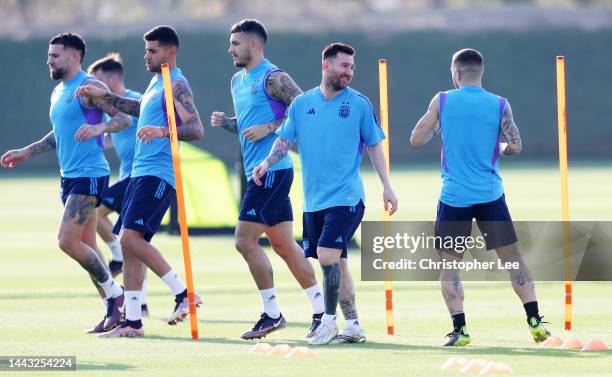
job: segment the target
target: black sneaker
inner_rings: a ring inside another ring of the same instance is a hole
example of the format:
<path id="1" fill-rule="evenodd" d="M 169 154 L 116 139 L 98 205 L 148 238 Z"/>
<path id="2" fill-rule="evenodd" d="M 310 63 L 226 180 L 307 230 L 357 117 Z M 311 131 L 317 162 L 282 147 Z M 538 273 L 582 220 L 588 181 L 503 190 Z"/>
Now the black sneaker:
<path id="1" fill-rule="evenodd" d="M 466 346 L 471 343 L 471 337 L 467 332 L 465 326 L 462 326 L 459 330 L 455 329 L 450 333 L 446 335 L 447 341 L 442 346 L 450 346 L 459 347 Z"/>
<path id="2" fill-rule="evenodd" d="M 258 321 L 252 329 L 242 334 L 240 338 L 247 340 L 259 338 L 263 338 L 270 333 L 281 329 L 286 326 L 286 320 L 281 313 L 278 318 L 274 319 L 270 317 L 264 312 Z"/>
<path id="3" fill-rule="evenodd" d="M 312 321 L 308 332 L 305 336 L 305 338 L 312 338 L 317 328 L 320 326 L 322 317 L 324 313 L 322 312 L 323 313 L 313 314 L 312 317 Z"/>

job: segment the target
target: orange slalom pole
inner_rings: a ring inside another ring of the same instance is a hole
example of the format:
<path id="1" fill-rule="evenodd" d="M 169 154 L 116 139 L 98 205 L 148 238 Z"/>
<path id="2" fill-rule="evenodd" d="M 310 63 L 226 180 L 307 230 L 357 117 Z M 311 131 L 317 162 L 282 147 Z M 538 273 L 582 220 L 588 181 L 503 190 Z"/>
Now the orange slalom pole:
<path id="1" fill-rule="evenodd" d="M 190 304 L 189 308 L 192 339 L 196 340 L 199 338 L 193 278 L 187 225 L 186 220 L 182 177 L 178 142 L 173 99 L 169 67 L 165 62 L 162 66 L 162 75 L 169 133 L 173 162 L 178 210 L 179 224 L 184 260 L 188 298 Z"/>
<path id="2" fill-rule="evenodd" d="M 558 136 L 559 148 L 559 163 L 561 182 L 561 196 L 565 265 L 565 274 L 566 280 L 564 284 L 565 288 L 565 303 L 564 308 L 565 330 L 571 330 L 572 326 L 572 292 L 571 271 L 569 243 L 569 223 L 568 173 L 567 150 L 567 130 L 566 107 L 565 65 L 565 61 L 564 56 L 556 56 L 557 93 Z"/>
<path id="3" fill-rule="evenodd" d="M 382 128 L 386 138 L 381 142 L 386 159 L 386 165 L 387 175 L 390 175 L 390 165 L 389 142 L 390 138 L 389 131 L 388 106 L 388 91 L 387 68 L 387 64 L 386 59 L 379 59 L 379 85 L 380 107 L 380 115 Z M 392 280 L 388 277 L 384 281 L 385 293 L 385 307 L 386 313 L 387 335 L 394 335 L 393 297 Z M 390 216 L 388 212 L 384 210 L 385 233 L 388 233 L 388 224 L 390 220 Z"/>

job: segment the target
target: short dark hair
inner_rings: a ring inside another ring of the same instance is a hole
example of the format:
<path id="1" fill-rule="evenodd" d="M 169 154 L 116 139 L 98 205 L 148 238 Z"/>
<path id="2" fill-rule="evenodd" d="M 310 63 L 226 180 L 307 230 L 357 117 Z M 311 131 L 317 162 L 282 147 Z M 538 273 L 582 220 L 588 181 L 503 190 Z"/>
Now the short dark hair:
<path id="1" fill-rule="evenodd" d="M 355 53 L 355 49 L 351 46 L 347 44 L 339 42 L 335 42 L 328 45 L 323 49 L 322 54 L 322 59 L 324 60 L 330 58 L 336 57 L 338 53 L 344 53 L 354 57 Z"/>
<path id="2" fill-rule="evenodd" d="M 53 45 L 60 44 L 65 47 L 69 47 L 77 50 L 80 54 L 80 62 L 82 62 L 86 52 L 86 45 L 83 38 L 79 34 L 73 33 L 61 33 L 51 38 L 48 45 Z"/>
<path id="3" fill-rule="evenodd" d="M 157 26 L 145 33 L 143 37 L 145 41 L 158 41 L 160 45 L 168 45 L 172 46 L 179 47 L 179 40 L 178 35 L 176 31 L 173 27 L 165 25 Z"/>
<path id="4" fill-rule="evenodd" d="M 114 73 L 119 75 L 123 78 L 123 64 L 122 59 L 120 54 L 115 52 L 110 52 L 104 57 L 92 63 L 88 68 L 88 73 L 92 74 L 99 70 L 106 73 Z"/>
<path id="5" fill-rule="evenodd" d="M 474 69 L 478 69 L 484 66 L 484 62 L 483 57 L 481 53 L 474 49 L 469 48 L 465 48 L 456 52 L 453 56 L 452 62 L 462 67 L 471 67 Z"/>
<path id="6" fill-rule="evenodd" d="M 243 19 L 232 26 L 230 30 L 230 34 L 238 33 L 242 32 L 255 34 L 262 39 L 264 44 L 267 42 L 267 33 L 263 24 L 259 21 L 255 19 Z"/>

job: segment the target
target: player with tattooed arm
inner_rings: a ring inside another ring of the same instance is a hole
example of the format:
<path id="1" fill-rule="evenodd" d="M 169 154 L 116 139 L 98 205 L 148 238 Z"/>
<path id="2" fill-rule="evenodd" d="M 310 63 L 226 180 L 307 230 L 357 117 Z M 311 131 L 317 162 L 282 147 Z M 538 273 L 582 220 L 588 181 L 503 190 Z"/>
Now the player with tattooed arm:
<path id="1" fill-rule="evenodd" d="M 168 26 L 157 26 L 144 34 L 146 69 L 155 74 L 140 100 L 120 96 L 107 90 L 103 90 L 89 85 L 79 88 L 79 93 L 93 96 L 122 112 L 139 118 L 136 134 L 137 138 L 133 166 L 120 215 L 115 231 L 120 231 L 120 241 L 124 259 L 123 269 L 126 298 L 126 317 L 124 322 L 114 330 L 100 335 L 100 337 L 144 337 L 141 307 L 142 300 L 141 293 L 145 266 L 149 268 L 166 283 L 175 296 L 175 307 L 168 320 L 169 325 L 175 325 L 187 316 L 189 309 L 186 286 L 170 266 L 159 250 L 149 243 L 157 231 L 175 193 L 175 187 L 172 158 L 166 114 L 161 66 L 164 62 L 169 65 L 175 109 L 177 116 L 177 135 L 179 140 L 188 141 L 203 139 L 203 127 L 197 110 L 194 104 L 192 91 L 185 77 L 177 66 L 177 54 L 179 47 L 179 39 L 175 30 Z M 122 129 L 109 127 L 95 132 L 117 132 Z M 200 297 L 196 295 L 196 305 L 200 305 Z"/>
<path id="2" fill-rule="evenodd" d="M 435 234 L 440 237 L 465 237 L 471 234 L 472 221 L 474 217 L 486 241 L 487 250 L 495 249 L 502 263 L 518 263 L 520 268 L 508 270 L 513 288 L 523 304 L 531 334 L 536 342 L 543 342 L 551 334 L 542 324 L 533 280 L 529 271 L 523 262 L 517 246 L 517 238 L 506 202 L 498 165 L 499 157 L 516 155 L 521 151 L 522 143 L 508 100 L 484 90 L 481 81 L 484 70 L 483 58 L 480 52 L 472 49 L 462 49 L 452 56 L 451 70 L 453 83 L 456 89 L 436 94 L 430 103 L 426 114 L 417 122 L 410 139 L 412 146 L 424 145 L 436 134 L 441 134 L 442 140 L 441 166 L 442 188 L 437 210 Z M 442 293 L 453 321 L 453 331 L 447 335 L 445 346 L 464 346 L 472 342 L 467 329 L 463 305 L 464 293 L 458 270 L 441 271 L 441 283 Z M 449 261 L 461 261 L 464 253 L 451 250 L 439 250 L 440 258 Z"/>
<path id="3" fill-rule="evenodd" d="M 236 117 L 229 118 L 222 112 L 212 112 L 211 125 L 238 134 L 248 183 L 241 207 L 235 234 L 235 246 L 245 260 L 259 290 L 263 304 L 263 312 L 253 328 L 241 335 L 243 339 L 261 338 L 272 332 L 285 327 L 286 321 L 280 311 L 274 286 L 272 267 L 268 258 L 258 243 L 260 237 L 264 232 L 269 239 L 273 250 L 283 259 L 309 299 L 313 310 L 312 322 L 306 337 L 311 337 L 319 324 L 324 310 L 323 295 L 316 281 L 314 270 L 293 237 L 293 216 L 289 194 L 293 178 L 293 165 L 290 157 L 286 156 L 266 174 L 264 186 L 257 186 L 251 179 L 252 169 L 265 159 L 278 136 L 274 133 L 286 117 L 286 109 L 296 96 L 303 93 L 289 75 L 264 58 L 264 46 L 267 40 L 266 30 L 259 21 L 246 19 L 237 23 L 231 27 L 229 52 L 236 67 L 243 68 L 231 78 L 231 91 Z"/>
<path id="4" fill-rule="evenodd" d="M 123 289 L 114 281 L 96 244 L 96 231 L 97 209 L 101 201 L 101 195 L 107 186 L 110 173 L 109 166 L 103 154 L 104 145 L 102 137 L 88 138 L 83 137 L 81 131 L 92 125 L 101 125 L 112 127 L 128 127 L 131 123 L 130 118 L 98 98 L 87 95 L 77 95 L 77 88 L 82 85 L 87 85 L 100 90 L 107 90 L 106 85 L 83 71 L 81 66 L 86 50 L 85 42 L 79 35 L 72 33 L 62 33 L 52 38 L 49 43 L 47 63 L 49 67 L 51 79 L 61 81 L 54 89 L 51 96 L 50 117 L 53 129 L 41 140 L 21 149 L 8 151 L 1 157 L 0 164 L 6 168 L 11 168 L 33 156 L 47 151 L 56 150 L 60 167 L 61 181 L 61 199 L 64 205 L 64 211 L 58 234 L 59 247 L 67 254 L 76 261 L 88 272 L 102 299 L 106 309 L 104 317 L 90 332 L 99 332 L 112 330 L 119 324 L 123 310 L 124 300 Z M 111 117 L 107 122 L 102 123 L 104 112 Z"/>

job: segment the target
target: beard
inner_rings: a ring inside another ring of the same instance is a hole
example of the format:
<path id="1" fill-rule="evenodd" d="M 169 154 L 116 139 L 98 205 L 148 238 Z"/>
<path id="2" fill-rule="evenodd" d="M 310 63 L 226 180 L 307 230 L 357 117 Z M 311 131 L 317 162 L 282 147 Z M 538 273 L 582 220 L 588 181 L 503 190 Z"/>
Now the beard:
<path id="1" fill-rule="evenodd" d="M 247 66 L 248 66 L 252 59 L 251 55 L 249 54 L 250 55 L 246 55 L 243 57 L 237 57 L 237 58 L 234 62 L 235 67 L 239 68 L 243 68 Z"/>
<path id="2" fill-rule="evenodd" d="M 151 64 L 147 66 L 147 70 L 150 72 L 156 73 L 160 73 L 161 71 L 161 65 L 155 65 Z"/>
<path id="3" fill-rule="evenodd" d="M 340 91 L 344 89 L 350 84 L 351 78 L 347 76 L 344 75 L 340 75 L 335 78 L 331 79 L 328 83 L 327 86 L 332 88 L 335 91 Z M 342 79 L 344 78 L 348 79 L 346 84 L 347 85 L 343 84 Z"/>
<path id="4" fill-rule="evenodd" d="M 58 80 L 63 78 L 66 72 L 65 70 L 60 68 L 55 68 L 57 69 L 51 69 L 50 72 L 50 76 L 52 80 Z"/>

